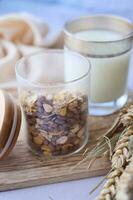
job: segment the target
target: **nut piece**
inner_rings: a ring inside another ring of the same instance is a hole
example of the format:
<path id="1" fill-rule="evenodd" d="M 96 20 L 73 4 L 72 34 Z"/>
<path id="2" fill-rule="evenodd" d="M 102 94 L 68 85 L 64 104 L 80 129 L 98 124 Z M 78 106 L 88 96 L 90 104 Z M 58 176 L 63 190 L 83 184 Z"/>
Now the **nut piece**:
<path id="1" fill-rule="evenodd" d="M 62 151 L 65 152 L 72 149 L 73 147 L 73 145 L 71 144 L 66 144 L 62 146 Z"/>
<path id="2" fill-rule="evenodd" d="M 79 130 L 80 129 L 79 124 L 76 124 L 72 127 L 71 132 L 73 133 L 77 133 Z"/>
<path id="3" fill-rule="evenodd" d="M 64 136 L 60 137 L 57 141 L 57 144 L 61 145 L 62 144 L 66 143 L 68 139 L 66 136 Z"/>
<path id="4" fill-rule="evenodd" d="M 76 140 L 75 138 L 74 144 L 77 145 L 80 143 L 80 139 L 78 137 Z"/>
<path id="5" fill-rule="evenodd" d="M 80 139 L 84 134 L 85 130 L 86 129 L 82 128 L 78 131 L 77 135 Z"/>
<path id="6" fill-rule="evenodd" d="M 48 113 L 51 113 L 53 110 L 52 106 L 48 104 L 43 104 L 43 106 L 44 110 Z"/>
<path id="7" fill-rule="evenodd" d="M 44 155 L 47 157 L 51 157 L 52 155 L 52 150 L 49 146 L 43 145 L 41 146 L 41 150 L 42 150 Z"/>
<path id="8" fill-rule="evenodd" d="M 43 145 L 42 144 L 41 148 L 43 151 L 47 151 L 51 152 L 51 148 L 49 146 Z"/>
<path id="9" fill-rule="evenodd" d="M 44 156 L 49 157 L 53 156 L 52 155 L 52 153 L 48 151 L 43 151 Z"/>
<path id="10" fill-rule="evenodd" d="M 64 116 L 66 115 L 67 111 L 66 107 L 62 107 L 64 108 L 60 108 L 58 112 L 59 115 Z"/>
<path id="11" fill-rule="evenodd" d="M 69 103 L 68 108 L 71 112 L 72 111 L 78 106 L 78 101 L 76 100 L 71 100 L 73 101 Z"/>
<path id="12" fill-rule="evenodd" d="M 55 101 L 59 102 L 60 100 L 60 102 L 63 101 L 64 101 L 65 96 L 65 92 L 61 92 L 63 91 L 60 92 L 55 95 L 54 96 L 54 101 Z"/>
<path id="13" fill-rule="evenodd" d="M 38 136 L 33 137 L 33 142 L 38 145 L 42 145 L 43 143 L 43 139 L 40 135 L 36 135 Z"/>

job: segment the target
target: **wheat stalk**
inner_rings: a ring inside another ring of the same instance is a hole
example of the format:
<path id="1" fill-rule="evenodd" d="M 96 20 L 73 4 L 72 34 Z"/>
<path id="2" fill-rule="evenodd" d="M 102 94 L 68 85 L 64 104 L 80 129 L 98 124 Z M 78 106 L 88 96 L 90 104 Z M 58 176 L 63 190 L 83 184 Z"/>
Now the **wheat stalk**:
<path id="1" fill-rule="evenodd" d="M 130 103 L 123 108 L 117 118 L 114 122 L 112 126 L 103 136 L 98 138 L 96 144 L 92 150 L 85 149 L 85 151 L 82 155 L 82 159 L 74 166 L 70 169 L 70 171 L 74 170 L 76 168 L 86 161 L 88 161 L 88 168 L 90 167 L 92 162 L 98 158 L 102 156 L 100 155 L 105 155 L 109 153 L 111 158 L 113 152 L 111 150 L 112 148 L 113 150 L 118 140 L 121 133 L 124 129 L 126 126 L 127 128 L 129 124 L 133 118 L 133 105 Z M 111 142 L 108 142 L 109 141 Z"/>
<path id="2" fill-rule="evenodd" d="M 114 149 L 115 146 L 120 136 L 124 129 L 133 123 L 133 105 L 130 103 L 124 107 L 121 111 L 117 118 L 110 129 L 101 137 L 97 139 L 97 142 L 95 146 L 91 151 L 87 150 L 86 149 L 84 154 L 83 152 L 83 155 L 82 160 L 78 162 L 75 166 L 70 169 L 71 171 L 78 167 L 80 165 L 84 162 L 88 160 L 89 162 L 89 167 L 91 162 L 92 156 L 94 160 L 95 159 L 101 157 L 102 153 L 104 155 L 108 153 L 110 153 L 110 156 L 112 156 L 112 151 L 109 150 Z M 108 140 L 110 141 L 108 144 Z"/>
<path id="3" fill-rule="evenodd" d="M 114 200 L 115 198 L 116 192 L 120 178 L 122 174 L 124 169 L 128 164 L 129 160 L 131 157 L 133 153 L 133 105 L 130 105 L 130 106 L 123 110 L 120 114 L 120 121 L 123 126 L 124 129 L 118 141 L 114 150 L 113 155 L 111 160 L 112 164 L 112 171 L 107 177 L 107 181 L 104 186 L 99 196 L 98 200 Z"/>
<path id="4" fill-rule="evenodd" d="M 117 143 L 116 147 L 115 148 L 114 153 L 112 157 L 112 171 L 107 177 L 107 181 L 104 186 L 99 196 L 98 200 L 114 200 L 115 198 L 117 187 L 121 176 L 123 172 L 125 167 L 128 165 L 129 159 L 131 156 L 133 152 L 132 150 L 133 146 L 133 127 L 128 127 Z"/>

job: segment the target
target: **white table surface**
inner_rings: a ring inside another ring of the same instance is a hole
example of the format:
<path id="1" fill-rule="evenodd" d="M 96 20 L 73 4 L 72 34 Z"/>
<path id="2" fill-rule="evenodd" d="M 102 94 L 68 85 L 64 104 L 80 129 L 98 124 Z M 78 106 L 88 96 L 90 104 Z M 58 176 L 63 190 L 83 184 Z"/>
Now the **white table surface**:
<path id="1" fill-rule="evenodd" d="M 96 192 L 90 196 L 89 193 L 89 191 L 103 178 L 101 177 L 96 177 L 98 178 L 93 178 L 80 180 L 67 182 L 54 184 L 36 187 L 25 189 L 11 191 L 5 192 L 1 192 L 0 195 L 0 200 L 95 200 L 95 197 L 98 195 L 99 191 L 100 188 L 96 190 Z"/>
<path id="2" fill-rule="evenodd" d="M 119 14 L 123 16 L 130 17 L 128 18 L 133 19 L 132 8 L 132 0 L 110 0 L 108 7 L 106 0 L 101 1 L 97 0 L 90 0 L 87 4 L 87 0 L 83 0 L 83 6 L 86 5 L 86 9 L 82 7 L 82 8 L 67 7 L 61 6 L 54 6 L 34 4 L 32 6 L 26 1 L 20 1 L 14 0 L 10 1 L 8 0 L 0 1 L 0 13 L 3 14 L 3 13 L 24 11 L 28 12 L 33 13 L 44 18 L 44 20 L 48 21 L 51 25 L 53 29 L 61 29 L 65 20 L 81 15 L 100 13 L 104 13 Z M 42 186 L 24 189 L 5 192 L 0 192 L 0 200 L 95 200 L 95 199 L 99 192 L 101 187 L 96 190 L 96 192 L 89 196 L 89 191 L 104 177 L 98 177 L 94 178 L 89 178 L 82 180 L 73 181 Z M 130 72 L 130 82 L 129 84 L 130 88 L 133 88 L 133 73 Z M 5 1 L 9 2 L 5 4 Z"/>

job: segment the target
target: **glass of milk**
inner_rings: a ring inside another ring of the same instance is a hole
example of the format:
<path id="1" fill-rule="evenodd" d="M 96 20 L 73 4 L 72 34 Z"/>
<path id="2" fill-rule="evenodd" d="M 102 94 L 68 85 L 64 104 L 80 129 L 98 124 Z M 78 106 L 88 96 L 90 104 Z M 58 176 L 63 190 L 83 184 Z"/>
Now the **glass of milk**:
<path id="1" fill-rule="evenodd" d="M 130 58 L 132 45 L 133 33 L 133 26 L 131 22 L 124 18 L 116 16 L 104 15 L 102 16 L 96 15 L 92 16 L 83 17 L 66 23 L 64 31 L 65 37 L 65 47 L 66 51 L 75 51 L 83 55 L 88 57 L 91 63 L 91 93 L 90 114 L 98 116 L 108 115 L 115 112 L 124 106 L 128 99 L 127 84 Z M 66 75 L 70 78 L 71 74 L 66 71 Z"/>

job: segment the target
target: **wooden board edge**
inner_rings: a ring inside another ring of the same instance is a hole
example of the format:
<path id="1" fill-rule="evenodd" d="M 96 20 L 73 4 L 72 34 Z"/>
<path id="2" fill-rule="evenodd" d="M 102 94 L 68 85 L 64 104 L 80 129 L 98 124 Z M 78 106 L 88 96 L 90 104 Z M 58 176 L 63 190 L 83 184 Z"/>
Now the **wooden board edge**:
<path id="1" fill-rule="evenodd" d="M 59 176 L 58 178 L 56 177 L 45 178 L 45 177 L 40 179 L 40 178 L 38 179 L 26 181 L 18 183 L 19 182 L 11 184 L 10 183 L 8 184 L 0 184 L 0 192 L 4 191 L 8 191 L 16 189 L 21 189 L 33 187 L 46 185 L 51 184 L 64 182 L 77 180 L 81 179 L 92 178 L 98 176 L 104 176 L 109 172 L 110 168 L 110 167 L 106 168 L 105 170 L 101 169 L 95 171 L 91 171 L 79 173 L 76 173 L 72 175 L 70 174 L 71 175 L 66 174 L 68 175 Z"/>

